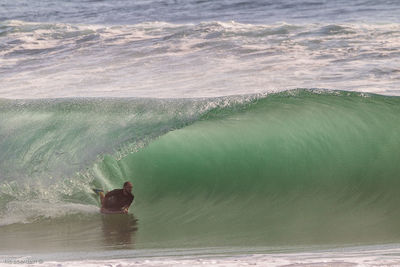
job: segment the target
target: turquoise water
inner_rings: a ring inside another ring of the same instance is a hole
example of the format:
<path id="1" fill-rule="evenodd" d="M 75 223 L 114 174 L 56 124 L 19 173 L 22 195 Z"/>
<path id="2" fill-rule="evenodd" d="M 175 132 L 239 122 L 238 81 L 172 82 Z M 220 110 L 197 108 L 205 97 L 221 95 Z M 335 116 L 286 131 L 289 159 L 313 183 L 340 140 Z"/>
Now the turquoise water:
<path id="1" fill-rule="evenodd" d="M 0 105 L 0 151 L 0 204 L 1 208 L 0 231 L 2 250 L 91 250 L 208 247 L 223 246 L 263 247 L 365 244 L 398 242 L 400 238 L 398 229 L 400 214 L 399 210 L 400 110 L 400 98 L 348 92 L 298 89 L 264 96 L 242 96 L 195 100 L 115 99 L 14 100 L 1 100 Z M 130 209 L 131 216 L 104 217 L 98 214 L 98 200 L 91 191 L 91 187 L 101 187 L 107 190 L 120 187 L 125 180 L 133 181 L 135 202 Z"/>
<path id="2" fill-rule="evenodd" d="M 377 264 L 396 265 L 399 243 L 399 191 L 400 39 L 399 1 L 385 1 L 221 0 L 155 0 L 67 0 L 2 0 L 0 9 L 0 263 L 12 263 L 11 259 L 35 255 L 46 263 L 76 265 L 134 264 L 141 265 L 180 265 L 176 258 L 197 255 L 186 265 L 213 264 L 240 265 L 244 263 L 287 265 L 294 264 Z M 121 187 L 126 180 L 133 182 L 135 199 L 128 216 L 102 216 L 99 212 L 99 200 L 91 188 L 115 189 Z M 217 255 L 233 259 L 202 261 L 208 255 Z M 319 248 L 337 248 L 337 253 L 317 253 Z M 93 259 L 110 259 L 116 261 L 93 263 Z M 148 262 L 151 256 L 165 257 Z M 267 253 L 253 258 L 252 253 Z"/>

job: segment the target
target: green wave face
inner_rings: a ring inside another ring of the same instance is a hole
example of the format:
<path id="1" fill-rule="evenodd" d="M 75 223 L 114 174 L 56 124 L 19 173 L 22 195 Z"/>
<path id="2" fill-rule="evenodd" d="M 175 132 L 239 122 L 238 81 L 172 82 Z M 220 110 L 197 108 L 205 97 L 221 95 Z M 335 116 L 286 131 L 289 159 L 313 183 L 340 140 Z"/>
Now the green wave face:
<path id="1" fill-rule="evenodd" d="M 149 240 L 162 237 L 166 240 L 189 241 L 211 244 L 262 245 L 308 243 L 350 243 L 400 240 L 399 228 L 400 214 L 398 207 L 400 199 L 400 102 L 398 98 L 387 98 L 376 96 L 365 97 L 349 93 L 320 93 L 305 91 L 297 91 L 268 96 L 239 111 L 217 109 L 209 113 L 193 125 L 166 134 L 141 151 L 124 158 L 118 163 L 125 177 L 134 182 L 134 190 L 137 196 L 135 214 L 141 219 L 142 235 Z"/>
<path id="2" fill-rule="evenodd" d="M 181 100 L 70 100 L 1 103 L 0 146 L 0 190 L 0 224 L 34 222 L 29 229 L 38 229 L 41 223 L 53 225 L 52 217 L 61 222 L 80 220 L 76 213 L 85 215 L 76 231 L 87 228 L 87 221 L 99 219 L 91 213 L 98 213 L 98 201 L 91 191 L 91 187 L 101 187 L 107 190 L 120 187 L 127 179 L 134 183 L 135 202 L 130 211 L 138 221 L 135 247 L 146 247 L 263 246 L 399 242 L 400 198 L 400 98 L 332 91 L 295 90 L 275 94 L 260 98 L 230 97 L 223 99 Z M 14 241 L 14 231 L 0 227 L 0 235 Z"/>

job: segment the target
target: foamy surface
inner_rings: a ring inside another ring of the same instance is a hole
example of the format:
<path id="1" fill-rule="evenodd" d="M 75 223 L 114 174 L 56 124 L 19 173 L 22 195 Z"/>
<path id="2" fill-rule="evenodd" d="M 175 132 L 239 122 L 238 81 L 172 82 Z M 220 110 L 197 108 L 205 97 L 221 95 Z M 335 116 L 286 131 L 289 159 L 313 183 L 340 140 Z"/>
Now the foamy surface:
<path id="1" fill-rule="evenodd" d="M 227 250 L 222 254 L 218 254 L 218 251 L 222 253 L 222 249 L 215 249 L 216 253 L 198 255 L 162 256 L 156 255 L 164 252 L 159 252 L 152 256 L 150 250 L 147 257 L 125 255 L 121 258 L 107 259 L 92 259 L 72 261 L 43 260 L 40 256 L 8 257 L 6 256 L 0 257 L 1 266 L 13 266 L 17 263 L 23 266 L 30 266 L 34 265 L 41 266 L 144 266 L 230 266 L 269 266 L 278 267 L 289 266 L 294 267 L 317 266 L 321 267 L 326 266 L 338 267 L 359 266 L 396 266 L 400 265 L 400 249 L 397 244 L 388 246 L 360 247 L 343 248 L 323 251 L 286 253 L 254 254 L 245 254 L 227 255 Z M 176 250 L 176 254 L 181 253 Z M 166 253 L 174 253 L 170 251 Z"/>

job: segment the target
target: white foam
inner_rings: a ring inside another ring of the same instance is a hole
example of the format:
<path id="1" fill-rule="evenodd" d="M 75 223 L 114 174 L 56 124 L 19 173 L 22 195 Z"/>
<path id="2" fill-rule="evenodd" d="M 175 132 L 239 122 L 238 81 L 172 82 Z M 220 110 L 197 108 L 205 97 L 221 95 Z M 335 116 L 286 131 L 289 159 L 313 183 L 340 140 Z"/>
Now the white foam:
<path id="1" fill-rule="evenodd" d="M 85 214 L 95 214 L 99 212 L 99 208 L 95 205 L 91 205 L 74 203 L 68 203 L 58 202 L 50 203 L 47 201 L 33 200 L 35 201 L 12 201 L 7 204 L 6 211 L 3 212 L 7 215 L 0 218 L 0 226 L 5 225 L 16 223 L 28 223 L 34 221 L 39 218 L 56 218 L 65 216 L 71 214 L 76 214 L 80 213 Z"/>
<path id="2" fill-rule="evenodd" d="M 160 256 L 134 257 L 124 256 L 123 258 L 115 259 L 88 260 L 69 261 L 56 261 L 52 260 L 48 261 L 41 259 L 40 256 L 34 256 L 29 259 L 14 257 L 13 260 L 38 260 L 42 262 L 41 266 L 85 266 L 89 267 L 96 266 L 222 266 L 227 266 L 231 267 L 242 266 L 257 266 L 280 267 L 286 266 L 297 267 L 316 266 L 320 267 L 324 266 L 335 267 L 362 266 L 400 266 L 400 247 L 385 248 L 379 247 L 364 247 L 346 248 L 324 251 L 288 253 L 254 254 L 243 254 L 237 255 L 217 254 L 194 256 L 174 256 L 158 257 Z"/>
<path id="3" fill-rule="evenodd" d="M 398 86 L 400 71 L 398 64 L 400 44 L 399 39 L 400 26 L 396 24 L 362 24 L 346 23 L 338 25 L 322 24 L 291 25 L 287 24 L 255 25 L 230 22 L 211 22 L 196 24 L 173 24 L 161 22 L 151 22 L 134 25 L 116 26 L 53 24 L 39 24 L 11 21 L 9 25 L 18 29 L 27 27 L 31 30 L 11 32 L 0 39 L 19 42 L 8 45 L 0 53 L 0 65 L 7 69 L 1 76 L 0 97 L 9 98 L 104 97 L 157 97 L 161 98 L 204 97 L 273 92 L 296 88 L 325 88 L 395 95 L 399 95 Z"/>

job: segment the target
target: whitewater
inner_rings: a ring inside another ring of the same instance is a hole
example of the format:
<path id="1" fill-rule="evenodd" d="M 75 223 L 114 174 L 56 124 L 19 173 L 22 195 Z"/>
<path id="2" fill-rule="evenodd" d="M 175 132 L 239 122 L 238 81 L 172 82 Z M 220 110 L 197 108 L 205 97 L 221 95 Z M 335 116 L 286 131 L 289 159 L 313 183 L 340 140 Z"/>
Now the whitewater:
<path id="1" fill-rule="evenodd" d="M 47 1 L 5 0 L 0 6 L 0 265 L 22 264 L 81 266 L 115 265 L 132 266 L 198 266 L 202 265 L 237 266 L 252 264 L 267 266 L 352 266 L 399 265 L 400 180 L 400 43 L 399 4 L 395 1 L 264 1 Z M 126 180 L 132 181 L 135 199 L 128 216 L 104 216 L 99 213 L 99 201 L 92 188 L 112 189 L 121 187 Z"/>
<path id="2" fill-rule="evenodd" d="M 7 20 L 0 23 L 0 36 L 2 40 L 0 55 L 0 76 L 2 83 L 0 97 L 7 98 L 112 97 L 125 97 L 176 98 L 211 97 L 242 94 L 254 94 L 300 88 L 323 88 L 394 95 L 399 95 L 398 78 L 400 25 L 396 23 L 375 24 L 371 23 L 306 23 L 296 24 L 284 22 L 264 25 L 239 23 L 234 21 L 222 22 L 216 21 L 180 24 L 164 22 L 144 22 L 133 25 L 98 25 L 33 22 Z"/>

